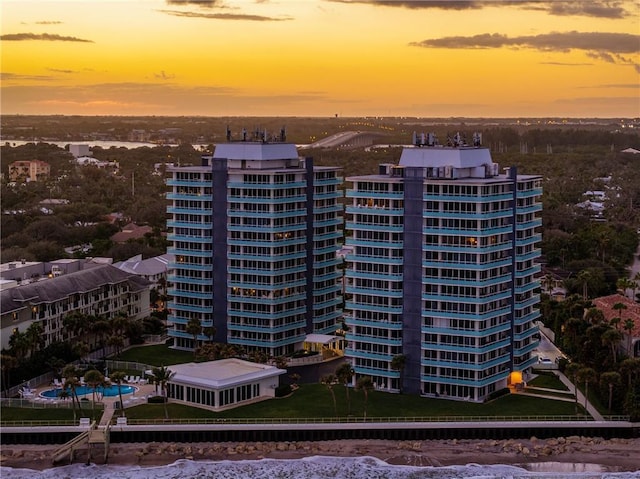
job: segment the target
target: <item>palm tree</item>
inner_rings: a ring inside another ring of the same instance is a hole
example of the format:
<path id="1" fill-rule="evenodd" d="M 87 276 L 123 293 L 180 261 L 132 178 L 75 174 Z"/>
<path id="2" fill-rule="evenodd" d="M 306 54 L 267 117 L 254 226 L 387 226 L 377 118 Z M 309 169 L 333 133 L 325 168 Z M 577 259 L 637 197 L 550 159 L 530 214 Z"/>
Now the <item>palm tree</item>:
<path id="1" fill-rule="evenodd" d="M 203 334 L 207 337 L 209 341 L 213 341 L 216 333 L 217 331 L 216 327 L 212 325 L 213 326 L 207 326 L 203 327 Z"/>
<path id="2" fill-rule="evenodd" d="M 166 303 L 167 295 L 167 279 L 165 275 L 162 275 L 158 278 L 157 283 L 159 287 L 160 297 L 160 299 L 164 302 L 162 303 Z"/>
<path id="3" fill-rule="evenodd" d="M 638 301 L 637 294 L 636 296 L 636 292 L 640 287 L 640 271 L 636 273 L 632 279 L 632 284 L 634 285 L 630 287 L 633 291 L 633 301 Z"/>
<path id="4" fill-rule="evenodd" d="M 126 376 L 123 371 L 115 371 L 110 373 L 110 377 L 111 381 L 117 385 L 118 389 L 119 399 L 120 403 L 121 415 L 123 418 L 125 415 L 123 402 L 122 395 L 122 385 Z"/>
<path id="5" fill-rule="evenodd" d="M 633 331 L 635 327 L 635 323 L 633 319 L 627 319 L 624 323 L 623 328 L 627 333 L 627 354 L 629 357 L 633 357 L 632 344 L 633 335 Z"/>
<path id="6" fill-rule="evenodd" d="M 346 394 L 347 408 L 347 414 L 350 415 L 351 408 L 349 388 L 349 384 L 351 381 L 354 374 L 354 371 L 349 363 L 346 362 L 339 366 L 336 371 L 335 374 L 339 381 L 344 385 Z"/>
<path id="7" fill-rule="evenodd" d="M 541 282 L 545 292 L 548 294 L 552 294 L 553 288 L 555 281 L 554 277 L 550 274 L 547 274 L 542 278 Z"/>
<path id="8" fill-rule="evenodd" d="M 611 348 L 613 363 L 614 366 L 617 361 L 617 352 L 618 346 L 623 336 L 621 332 L 613 328 L 609 328 L 601 335 L 602 344 Z"/>
<path id="9" fill-rule="evenodd" d="M 10 384 L 10 371 L 18 366 L 18 362 L 15 357 L 7 354 L 0 354 L 0 367 L 2 371 L 2 380 L 3 390 L 9 388 Z"/>
<path id="10" fill-rule="evenodd" d="M 27 342 L 29 350 L 29 356 L 31 356 L 38 350 L 43 347 L 45 343 L 44 330 L 42 323 L 38 322 L 34 322 L 29 326 L 25 332 Z"/>
<path id="11" fill-rule="evenodd" d="M 616 282 L 616 287 L 620 293 L 621 295 L 626 296 L 626 290 L 628 289 L 632 289 L 634 284 L 633 281 L 628 278 L 619 278 Z"/>
<path id="12" fill-rule="evenodd" d="M 88 315 L 75 311 L 70 313 L 63 317 L 63 325 L 66 331 L 70 331 L 70 335 L 69 339 L 73 339 L 78 336 L 83 335 L 88 328 Z"/>
<path id="13" fill-rule="evenodd" d="M 612 307 L 617 313 L 620 320 L 619 319 L 618 324 L 622 319 L 622 311 L 627 309 L 627 307 L 624 303 L 620 302 L 616 302 Z"/>
<path id="14" fill-rule="evenodd" d="M 594 325 L 603 322 L 605 318 L 604 313 L 600 309 L 593 307 L 594 308 L 589 308 L 585 314 L 584 319 L 588 321 Z"/>
<path id="15" fill-rule="evenodd" d="M 88 344 L 83 341 L 81 341 L 74 344 L 72 349 L 74 353 L 78 355 L 78 356 L 81 360 L 90 352 L 90 348 Z"/>
<path id="16" fill-rule="evenodd" d="M 373 382 L 370 376 L 362 376 L 357 380 L 356 389 L 363 391 L 365 396 L 364 407 L 364 415 L 365 421 L 367 416 L 367 411 L 368 395 L 369 391 L 373 389 Z"/>
<path id="17" fill-rule="evenodd" d="M 403 371 L 405 367 L 407 359 L 405 354 L 399 354 L 392 357 L 391 364 L 390 364 L 392 369 L 399 371 L 400 374 L 399 379 L 399 391 L 402 395 L 403 377 Z"/>
<path id="18" fill-rule="evenodd" d="M 79 374 L 79 371 L 74 364 L 70 364 L 63 368 L 62 372 L 63 384 L 63 391 L 69 391 L 71 396 L 73 412 L 74 416 L 74 423 L 77 419 L 75 406 L 77 401 L 78 409 L 82 408 L 77 394 L 77 389 L 80 385 L 80 382 L 78 378 Z"/>
<path id="19" fill-rule="evenodd" d="M 111 328 L 111 334 L 107 341 L 108 345 L 115 347 L 116 353 L 118 357 L 124 345 L 124 339 L 132 321 L 125 311 L 121 311 L 109 320 Z"/>
<path id="20" fill-rule="evenodd" d="M 115 348 L 115 357 L 119 357 L 123 347 L 124 347 L 124 340 L 122 336 L 118 334 L 112 334 L 107 340 L 107 345 Z"/>
<path id="21" fill-rule="evenodd" d="M 273 359 L 274 363 L 275 366 L 279 369 L 286 369 L 288 364 L 287 358 L 283 356 L 278 356 Z"/>
<path id="22" fill-rule="evenodd" d="M 103 350 L 102 352 L 104 356 L 105 338 L 111 331 L 111 323 L 105 318 L 99 315 L 91 324 L 91 331 L 94 335 L 95 339 L 94 347 L 96 350 L 98 346 Z"/>
<path id="23" fill-rule="evenodd" d="M 9 344 L 10 350 L 13 354 L 13 355 L 19 362 L 26 357 L 29 349 L 29 345 L 28 340 L 26 333 L 18 331 L 12 333 L 9 339 Z"/>
<path id="24" fill-rule="evenodd" d="M 618 317 L 613 317 L 609 322 L 609 324 L 617 330 L 619 330 L 619 326 L 621 322 L 622 318 Z"/>
<path id="25" fill-rule="evenodd" d="M 131 319 L 125 311 L 120 311 L 112 318 L 108 321 L 112 324 L 111 325 L 112 332 L 122 334 L 124 334 L 127 329 L 129 323 L 130 323 Z"/>
<path id="26" fill-rule="evenodd" d="M 578 408 L 577 385 L 577 377 L 578 371 L 583 368 L 579 363 L 571 362 L 566 366 L 565 371 L 566 375 L 570 378 L 574 385 L 575 405 L 575 414 L 578 415 Z"/>
<path id="27" fill-rule="evenodd" d="M 585 386 L 585 392 L 584 394 L 585 398 L 585 402 L 584 406 L 585 410 L 587 409 L 588 395 L 588 391 L 589 383 L 597 379 L 597 372 L 593 368 L 587 367 L 583 367 L 578 372 L 578 379 L 584 382 Z"/>
<path id="28" fill-rule="evenodd" d="M 601 385 L 607 385 L 609 394 L 608 399 L 608 411 L 610 415 L 612 410 L 612 406 L 613 390 L 614 386 L 619 386 L 621 382 L 621 376 L 618 372 L 610 371 L 611 372 L 606 372 L 601 375 L 600 380 Z"/>
<path id="29" fill-rule="evenodd" d="M 336 380 L 336 376 L 333 374 L 327 374 L 321 377 L 320 382 L 326 386 L 330 393 L 332 397 L 334 405 L 334 411 L 336 417 L 337 415 L 337 403 L 335 393 L 333 386 Z"/>
<path id="30" fill-rule="evenodd" d="M 588 286 L 589 282 L 592 278 L 592 273 L 588 270 L 583 270 L 578 273 L 579 274 L 575 277 L 582 286 L 582 290 L 583 300 L 587 301 L 588 297 Z"/>
<path id="31" fill-rule="evenodd" d="M 640 358 L 627 358 L 621 362 L 620 367 L 621 374 L 627 374 L 627 385 L 628 389 L 632 389 L 632 388 L 640 379 Z"/>
<path id="32" fill-rule="evenodd" d="M 194 358 L 198 347 L 198 336 L 203 332 L 202 324 L 198 318 L 192 317 L 189 321 L 185 327 L 185 332 L 189 334 L 193 337 L 193 342 Z"/>
<path id="33" fill-rule="evenodd" d="M 92 415 L 95 415 L 95 403 L 97 388 L 105 382 L 104 375 L 95 369 L 91 369 L 84 374 L 84 380 L 87 385 L 92 388 Z"/>
<path id="34" fill-rule="evenodd" d="M 169 381 L 175 376 L 175 372 L 173 372 L 167 368 L 163 366 L 153 369 L 154 382 L 156 386 L 160 385 L 161 391 L 164 398 L 163 405 L 164 403 L 165 418 L 169 419 L 167 405 L 168 398 L 166 392 Z"/>
<path id="35" fill-rule="evenodd" d="M 64 360 L 53 356 L 44 362 L 51 370 L 54 374 L 56 378 L 60 378 L 60 374 L 62 369 L 66 364 Z"/>

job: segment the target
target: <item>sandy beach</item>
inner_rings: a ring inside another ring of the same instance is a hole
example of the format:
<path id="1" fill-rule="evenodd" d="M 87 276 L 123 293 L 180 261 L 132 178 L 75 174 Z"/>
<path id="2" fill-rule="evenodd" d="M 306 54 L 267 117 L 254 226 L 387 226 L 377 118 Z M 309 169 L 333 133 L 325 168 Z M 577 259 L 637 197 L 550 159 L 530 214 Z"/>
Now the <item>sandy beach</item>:
<path id="1" fill-rule="evenodd" d="M 107 464 L 123 465 L 156 466 L 170 464 L 179 459 L 218 461 L 225 460 L 293 459 L 313 456 L 355 457 L 360 456 L 372 456 L 394 465 L 438 466 L 477 464 L 540 465 L 557 464 L 559 468 L 576 464 L 601 465 L 605 472 L 629 472 L 640 471 L 640 438 L 630 439 L 613 439 L 573 437 L 546 439 L 466 440 L 392 441 L 388 440 L 353 440 L 286 442 L 164 443 L 135 443 L 111 444 Z M 43 470 L 53 467 L 51 458 L 55 445 L 3 445 L 0 457 L 0 465 L 10 467 Z M 77 451 L 75 463 L 87 462 L 87 449 Z M 101 454 L 95 454 L 93 462 L 102 463 Z"/>

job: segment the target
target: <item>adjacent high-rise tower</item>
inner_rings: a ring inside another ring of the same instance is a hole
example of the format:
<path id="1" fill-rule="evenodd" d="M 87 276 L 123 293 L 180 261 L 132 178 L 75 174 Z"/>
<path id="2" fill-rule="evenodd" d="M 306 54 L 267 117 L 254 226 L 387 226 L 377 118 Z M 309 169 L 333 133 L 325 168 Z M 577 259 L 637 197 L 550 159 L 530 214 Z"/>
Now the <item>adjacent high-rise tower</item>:
<path id="1" fill-rule="evenodd" d="M 464 145 L 458 134 L 449 146 L 438 146 L 433 135 L 423 136 L 412 147 L 404 149 L 398 166 L 381 164 L 379 174 L 347 178 L 353 185 L 348 191 L 346 243 L 354 252 L 347 256 L 348 265 L 346 276 L 348 343 L 347 353 L 357 376 L 370 376 L 378 389 L 476 401 L 481 401 L 494 391 L 505 386 L 533 364 L 532 350 L 537 346 L 535 321 L 538 317 L 538 283 L 534 277 L 539 270 L 537 265 L 541 203 L 541 176 L 518 175 L 514 167 L 501 174 L 488 149 L 480 147 L 480 135 L 474 135 L 473 146 Z"/>
<path id="2" fill-rule="evenodd" d="M 168 183 L 171 188 L 168 227 L 169 252 L 175 254 L 175 261 L 169 265 L 169 334 L 177 348 L 194 349 L 194 337 L 186 330 L 191 318 L 197 318 L 203 329 L 197 340 L 221 342 L 243 346 L 247 350 L 259 349 L 271 356 L 288 354 L 301 347 L 306 335 L 312 333 L 332 334 L 338 329 L 342 316 L 339 260 L 335 255 L 342 238 L 339 168 L 313 166 L 312 158 L 299 158 L 295 144 L 285 143 L 283 131 L 279 138 L 267 140 L 265 134 L 257 141 L 235 141 L 217 145 L 213 155 L 203 157 L 201 166 L 173 167 Z"/>

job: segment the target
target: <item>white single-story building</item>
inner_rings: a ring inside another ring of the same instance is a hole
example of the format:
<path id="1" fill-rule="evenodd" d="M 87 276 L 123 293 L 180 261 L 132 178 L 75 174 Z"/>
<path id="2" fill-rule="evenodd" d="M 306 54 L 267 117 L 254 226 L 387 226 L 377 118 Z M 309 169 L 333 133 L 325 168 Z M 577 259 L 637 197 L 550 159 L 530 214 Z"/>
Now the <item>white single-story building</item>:
<path id="1" fill-rule="evenodd" d="M 275 397 L 275 391 L 279 384 L 279 377 L 287 371 L 273 366 L 233 358 L 207 362 L 179 364 L 167 367 L 174 375 L 168 383 L 168 397 L 176 401 L 197 406 L 201 405 L 220 410 Z"/>

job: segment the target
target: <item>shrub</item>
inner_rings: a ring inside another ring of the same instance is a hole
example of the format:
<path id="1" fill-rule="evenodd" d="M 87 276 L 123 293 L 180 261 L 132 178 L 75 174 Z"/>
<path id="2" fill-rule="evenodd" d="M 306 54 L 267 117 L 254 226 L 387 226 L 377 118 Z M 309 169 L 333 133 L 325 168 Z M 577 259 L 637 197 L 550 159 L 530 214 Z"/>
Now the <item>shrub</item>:
<path id="1" fill-rule="evenodd" d="M 510 392 L 509 388 L 502 388 L 504 389 L 497 390 L 490 394 L 485 402 L 491 401 L 503 396 L 510 394 Z"/>
<path id="2" fill-rule="evenodd" d="M 561 357 L 558 361 L 558 367 L 559 371 L 564 373 L 565 370 L 567 365 L 569 364 L 569 360 L 567 358 Z"/>
<path id="3" fill-rule="evenodd" d="M 291 394 L 292 390 L 291 385 L 286 384 L 288 385 L 282 385 L 278 386 L 275 390 L 275 397 L 283 397 L 288 395 Z"/>
<path id="4" fill-rule="evenodd" d="M 161 404 L 165 402 L 166 402 L 166 398 L 164 396 L 160 396 L 156 395 L 157 396 L 152 396 L 148 398 L 148 403 L 151 404 Z"/>

